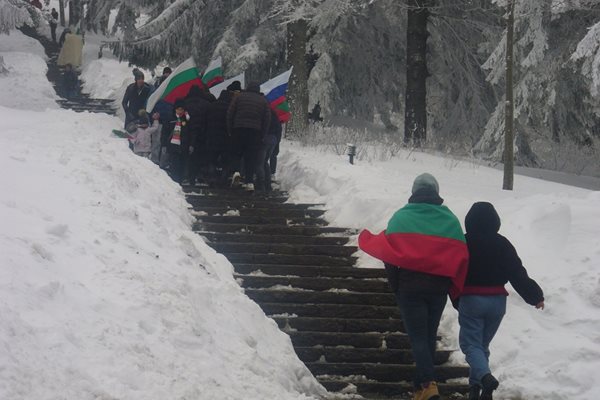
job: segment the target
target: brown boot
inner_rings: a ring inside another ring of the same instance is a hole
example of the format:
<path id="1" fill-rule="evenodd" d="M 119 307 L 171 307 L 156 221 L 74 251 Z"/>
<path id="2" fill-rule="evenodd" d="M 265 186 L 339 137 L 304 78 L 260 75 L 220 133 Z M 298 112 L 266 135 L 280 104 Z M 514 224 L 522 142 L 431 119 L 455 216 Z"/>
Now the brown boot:
<path id="1" fill-rule="evenodd" d="M 423 390 L 421 394 L 421 396 L 419 400 L 441 400 L 438 389 L 437 384 L 435 381 L 433 381 L 426 384 L 423 384 Z"/>
<path id="2" fill-rule="evenodd" d="M 415 387 L 414 391 L 413 400 L 422 400 L 422 395 L 423 391 L 422 387 L 421 389 L 416 389 Z"/>

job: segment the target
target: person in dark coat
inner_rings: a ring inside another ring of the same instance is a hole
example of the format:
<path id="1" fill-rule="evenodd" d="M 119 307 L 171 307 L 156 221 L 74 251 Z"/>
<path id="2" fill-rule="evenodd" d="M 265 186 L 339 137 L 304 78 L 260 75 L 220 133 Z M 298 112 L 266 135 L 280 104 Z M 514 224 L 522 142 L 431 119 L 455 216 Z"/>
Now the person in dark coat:
<path id="1" fill-rule="evenodd" d="M 282 126 L 278 116 L 275 110 L 271 109 L 271 119 L 269 132 L 263 140 L 263 145 L 258 157 L 259 160 L 262 160 L 262 168 L 264 171 L 264 190 L 268 192 L 272 191 L 271 178 L 271 171 L 270 160 L 275 147 L 278 146 L 282 135 Z"/>
<path id="2" fill-rule="evenodd" d="M 491 373 L 489 366 L 489 345 L 498 329 L 506 311 L 506 299 L 508 293 L 503 286 L 508 282 L 527 303 L 539 309 L 544 309 L 544 295 L 539 285 L 529 277 L 515 249 L 508 239 L 498 233 L 501 224 L 499 216 L 491 203 L 485 202 L 476 202 L 471 208 L 465 217 L 466 239 L 470 256 L 469 266 L 464 288 L 458 302 L 460 331 L 459 336 L 460 346 L 470 367 L 469 383 L 470 387 L 469 399 L 477 399 L 488 400 L 492 399 L 492 393 L 500 384 Z"/>
<path id="3" fill-rule="evenodd" d="M 210 172 L 217 180 L 223 182 L 232 172 L 230 166 L 230 147 L 231 143 L 227 134 L 227 111 L 234 96 L 234 92 L 229 90 L 223 90 L 220 95 L 217 101 L 210 104 L 207 111 L 206 124 L 206 147 L 208 155 Z"/>
<path id="4" fill-rule="evenodd" d="M 168 169 L 168 148 L 171 131 L 169 122 L 172 120 L 174 113 L 173 105 L 161 99 L 157 102 L 152 111 L 152 114 L 157 113 L 159 114 L 159 122 L 161 127 L 160 140 L 160 149 L 158 155 L 158 163 L 161 169 Z"/>
<path id="5" fill-rule="evenodd" d="M 50 14 L 50 18 L 49 23 L 51 34 L 52 40 L 55 44 L 57 42 L 56 35 L 56 30 L 58 25 L 58 21 L 59 15 L 55 8 L 52 8 L 52 10 Z"/>
<path id="6" fill-rule="evenodd" d="M 232 138 L 232 146 L 237 154 L 243 156 L 245 171 L 245 180 L 248 190 L 254 190 L 254 174 L 256 171 L 257 177 L 257 190 L 264 190 L 265 177 L 263 168 L 256 168 L 262 165 L 262 160 L 257 164 L 257 156 L 262 146 L 264 138 L 269 131 L 269 127 L 271 119 L 271 114 L 270 107 L 266 99 L 260 92 L 260 85 L 254 82 L 249 84 L 246 90 L 242 92 L 234 98 L 228 110 L 227 119 L 227 127 L 228 133 Z"/>
<path id="7" fill-rule="evenodd" d="M 133 70 L 135 82 L 129 85 L 126 90 L 122 101 L 122 105 L 125 112 L 125 127 L 127 127 L 129 123 L 136 120 L 140 109 L 145 109 L 147 100 L 151 93 L 151 87 L 144 80 L 144 74 L 137 68 Z"/>
<path id="8" fill-rule="evenodd" d="M 169 67 L 164 67 L 163 70 L 162 74 L 160 77 L 156 78 L 154 85 L 154 89 L 156 89 L 169 77 L 172 72 L 172 69 Z"/>
<path id="9" fill-rule="evenodd" d="M 210 104 L 209 98 L 203 90 L 198 86 L 194 85 L 190 89 L 184 100 L 185 104 L 185 109 L 189 116 L 189 130 L 191 138 L 192 153 L 189 159 L 188 172 L 189 184 L 194 185 L 200 172 L 208 166 L 208 157 L 206 147 L 206 123 L 208 108 Z"/>
<path id="10" fill-rule="evenodd" d="M 190 152 L 193 151 L 192 146 L 192 139 L 189 128 L 189 122 L 190 118 L 185 108 L 185 103 L 184 99 L 177 99 L 174 104 L 174 116 L 167 126 L 170 133 L 168 140 L 168 146 L 170 166 L 169 171 L 170 175 L 174 181 L 181 184 L 183 180 L 186 167 Z"/>

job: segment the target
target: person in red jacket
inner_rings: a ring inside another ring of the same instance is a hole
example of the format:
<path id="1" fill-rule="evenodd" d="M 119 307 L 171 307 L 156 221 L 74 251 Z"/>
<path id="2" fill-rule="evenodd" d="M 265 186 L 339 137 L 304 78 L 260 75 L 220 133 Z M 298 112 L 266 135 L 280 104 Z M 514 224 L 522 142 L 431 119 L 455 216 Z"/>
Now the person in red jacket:
<path id="1" fill-rule="evenodd" d="M 491 373 L 489 366 L 489 345 L 499 327 L 505 313 L 507 292 L 504 286 L 508 281 L 527 303 L 539 309 L 544 309 L 544 300 L 543 291 L 535 281 L 529 277 L 515 249 L 508 239 L 498 233 L 501 224 L 499 216 L 491 203 L 485 202 L 477 202 L 471 208 L 465 218 L 466 237 L 469 254 L 469 265 L 464 287 L 458 302 L 460 331 L 459 342 L 470 368 L 469 382 L 470 388 L 469 400 L 492 400 L 492 393 L 499 386 L 499 382 Z"/>

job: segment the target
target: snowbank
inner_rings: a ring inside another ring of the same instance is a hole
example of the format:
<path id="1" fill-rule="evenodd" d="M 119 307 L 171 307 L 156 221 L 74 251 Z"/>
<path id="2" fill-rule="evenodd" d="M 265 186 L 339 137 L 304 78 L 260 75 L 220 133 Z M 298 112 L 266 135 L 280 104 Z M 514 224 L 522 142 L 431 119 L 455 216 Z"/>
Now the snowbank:
<path id="1" fill-rule="evenodd" d="M 0 106 L 22 109 L 42 110 L 59 108 L 55 100 L 59 98 L 52 86 L 46 78 L 47 66 L 45 61 L 46 57 L 43 47 L 35 40 L 26 36 L 19 31 L 13 29 L 9 36 L 3 35 L 0 44 L 0 56 L 4 61 L 4 65 L 8 70 L 8 74 L 0 74 Z"/>
<path id="2" fill-rule="evenodd" d="M 293 200 L 301 202 L 323 202 L 329 210 L 325 216 L 333 225 L 369 229 L 376 232 L 384 229 L 393 212 L 406 204 L 414 178 L 422 172 L 429 172 L 438 178 L 441 196 L 462 222 L 473 201 L 490 201 L 495 205 L 502 219 L 501 233 L 513 242 L 530 275 L 539 282 L 545 292 L 547 309 L 541 312 L 528 305 L 508 286 L 510 292 L 507 315 L 491 348 L 492 369 L 501 382 L 497 399 L 592 399 L 600 397 L 600 382 L 595 378 L 600 367 L 600 246 L 599 207 L 600 193 L 516 175 L 514 191 L 502 191 L 502 172 L 471 163 L 412 152 L 400 152 L 392 161 L 349 164 L 346 158 L 284 141 L 276 175 L 285 189 L 290 190 Z M 446 336 L 443 344 L 448 348 L 458 349 L 458 330 L 457 313 L 448 305 L 441 327 Z M 359 266 L 381 268 L 382 264 L 360 252 Z M 464 357 L 458 352 L 454 362 L 464 363 Z"/>
<path id="3" fill-rule="evenodd" d="M 323 390 L 295 355 L 289 338 L 245 295 L 232 276 L 232 266 L 190 230 L 192 219 L 180 188 L 150 161 L 131 154 L 123 140 L 111 137 L 110 130 L 120 125 L 120 121 L 110 116 L 57 110 L 43 112 L 21 111 L 0 107 L 3 126 L 0 136 L 0 169 L 6 172 L 0 176 L 0 266 L 0 348 L 0 398 L 5 399 L 238 399 L 307 399 L 299 392 L 319 394 Z"/>

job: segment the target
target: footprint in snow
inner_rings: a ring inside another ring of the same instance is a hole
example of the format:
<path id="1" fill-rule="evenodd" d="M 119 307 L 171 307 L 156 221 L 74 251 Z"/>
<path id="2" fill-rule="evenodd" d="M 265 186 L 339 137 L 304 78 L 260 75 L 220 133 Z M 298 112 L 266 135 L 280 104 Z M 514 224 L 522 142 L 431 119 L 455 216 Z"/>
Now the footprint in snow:
<path id="1" fill-rule="evenodd" d="M 54 225 L 47 229 L 46 232 L 47 233 L 60 238 L 64 238 L 67 236 L 68 230 L 68 225 L 64 224 L 57 224 L 59 225 Z"/>

